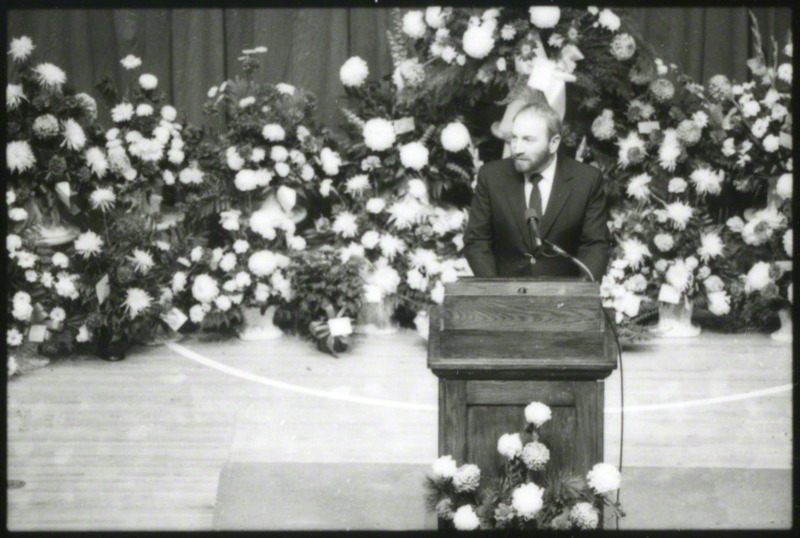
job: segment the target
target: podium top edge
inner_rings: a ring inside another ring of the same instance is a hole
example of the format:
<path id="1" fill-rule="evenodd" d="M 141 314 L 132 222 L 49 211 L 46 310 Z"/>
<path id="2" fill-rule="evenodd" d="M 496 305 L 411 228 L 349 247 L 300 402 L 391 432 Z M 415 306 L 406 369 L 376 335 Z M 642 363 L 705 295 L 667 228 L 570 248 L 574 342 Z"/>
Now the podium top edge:
<path id="1" fill-rule="evenodd" d="M 533 295 L 564 295 L 600 297 L 600 284 L 595 282 L 588 282 L 580 279 L 562 278 L 544 278 L 540 279 L 522 278 L 490 278 L 464 277 L 450 283 L 445 284 L 445 296 L 484 294 L 492 295 L 496 293 L 503 295 L 513 295 L 519 293 Z"/>

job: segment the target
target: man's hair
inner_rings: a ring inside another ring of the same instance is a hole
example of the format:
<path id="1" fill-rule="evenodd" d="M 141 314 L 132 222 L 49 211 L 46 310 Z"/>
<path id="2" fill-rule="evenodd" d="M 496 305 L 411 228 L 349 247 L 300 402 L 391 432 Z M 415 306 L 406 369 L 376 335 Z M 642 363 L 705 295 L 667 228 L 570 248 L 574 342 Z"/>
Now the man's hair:
<path id="1" fill-rule="evenodd" d="M 556 135 L 560 135 L 562 131 L 562 122 L 559 115 L 547 102 L 543 97 L 536 99 L 532 102 L 525 105 L 514 115 L 514 120 L 522 114 L 529 114 L 538 116 L 545 119 L 548 131 L 549 139 Z"/>

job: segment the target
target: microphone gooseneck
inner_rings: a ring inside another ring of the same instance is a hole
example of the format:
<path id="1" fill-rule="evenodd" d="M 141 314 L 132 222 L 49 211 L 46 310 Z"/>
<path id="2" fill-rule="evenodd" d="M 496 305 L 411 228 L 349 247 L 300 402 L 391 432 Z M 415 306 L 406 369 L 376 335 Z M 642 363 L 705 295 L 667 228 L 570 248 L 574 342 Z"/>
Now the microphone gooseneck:
<path id="1" fill-rule="evenodd" d="M 542 241 L 541 234 L 539 228 L 539 215 L 535 208 L 530 208 L 525 210 L 525 219 L 531 229 L 531 233 L 536 247 L 539 248 L 542 246 Z"/>

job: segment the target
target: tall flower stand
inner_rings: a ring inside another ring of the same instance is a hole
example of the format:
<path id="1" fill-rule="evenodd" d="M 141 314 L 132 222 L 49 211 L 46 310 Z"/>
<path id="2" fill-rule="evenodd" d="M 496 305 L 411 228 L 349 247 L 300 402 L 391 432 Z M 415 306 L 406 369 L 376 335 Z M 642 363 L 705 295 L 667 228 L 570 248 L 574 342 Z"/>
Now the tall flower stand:
<path id="1" fill-rule="evenodd" d="M 243 309 L 243 314 L 245 322 L 245 327 L 239 334 L 239 338 L 246 341 L 262 341 L 273 340 L 282 337 L 283 333 L 278 327 L 274 325 L 274 317 L 276 310 L 276 306 L 270 305 L 262 315 L 259 307 L 247 307 Z"/>
<path id="2" fill-rule="evenodd" d="M 692 325 L 691 321 L 693 309 L 693 303 L 685 298 L 676 304 L 660 301 L 658 306 L 659 316 L 658 325 L 652 331 L 655 336 L 663 338 L 688 338 L 697 337 L 701 331 L 699 327 Z"/>
<path id="3" fill-rule="evenodd" d="M 397 333 L 397 329 L 392 323 L 391 318 L 395 308 L 394 301 L 390 301 L 386 297 L 382 297 L 378 302 L 365 300 L 359 313 L 358 320 L 355 331 L 357 334 L 376 335 L 385 335 Z"/>

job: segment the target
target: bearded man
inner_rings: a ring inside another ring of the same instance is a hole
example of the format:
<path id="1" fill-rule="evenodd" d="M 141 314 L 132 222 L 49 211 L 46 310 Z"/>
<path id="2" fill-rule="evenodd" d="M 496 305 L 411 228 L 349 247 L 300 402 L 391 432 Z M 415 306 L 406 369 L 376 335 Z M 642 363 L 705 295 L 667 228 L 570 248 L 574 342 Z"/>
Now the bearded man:
<path id="1" fill-rule="evenodd" d="M 525 105 L 515 115 L 512 124 L 510 142 L 511 157 L 486 164 L 479 171 L 464 239 L 466 259 L 476 277 L 578 277 L 590 278 L 565 256 L 556 254 L 557 247 L 578 259 L 591 273 L 593 279 L 599 282 L 606 270 L 610 249 L 605 191 L 600 170 L 558 153 L 561 137 L 561 121 L 559 115 L 545 101 Z"/>

